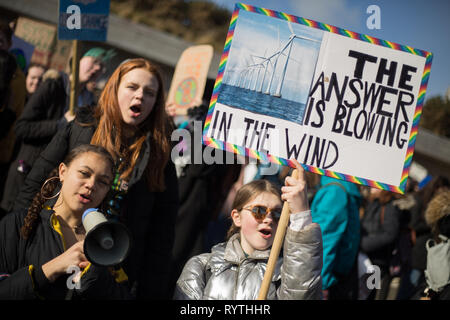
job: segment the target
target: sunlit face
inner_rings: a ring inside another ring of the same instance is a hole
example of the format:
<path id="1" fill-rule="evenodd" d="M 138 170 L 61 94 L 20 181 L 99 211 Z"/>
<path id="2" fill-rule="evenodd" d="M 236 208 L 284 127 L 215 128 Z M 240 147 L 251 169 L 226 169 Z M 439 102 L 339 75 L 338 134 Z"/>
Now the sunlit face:
<path id="1" fill-rule="evenodd" d="M 251 254 L 255 250 L 264 250 L 268 248 L 272 245 L 278 223 L 273 220 L 271 213 L 269 213 L 261 222 L 257 221 L 249 210 L 243 209 L 240 212 L 234 209 L 231 214 L 234 224 L 240 228 L 241 245 L 243 249 L 247 254 Z M 282 204 L 278 196 L 268 192 L 263 192 L 255 198 L 244 205 L 243 208 L 253 205 L 261 205 L 272 209 L 276 208 L 280 209 Z"/>
<path id="2" fill-rule="evenodd" d="M 90 56 L 85 56 L 81 58 L 79 65 L 79 80 L 81 83 L 85 83 L 89 81 L 96 81 L 103 71 L 103 65 L 101 60 L 97 58 Z"/>
<path id="3" fill-rule="evenodd" d="M 88 208 L 97 208 L 106 195 L 113 179 L 111 164 L 102 156 L 93 152 L 86 152 L 75 158 L 68 167 L 62 163 L 59 168 L 59 174 L 62 185 L 61 192 L 57 202 L 54 206 L 61 205 L 65 209 L 71 212 L 81 214 Z"/>
<path id="4" fill-rule="evenodd" d="M 117 94 L 119 106 L 123 121 L 129 125 L 136 126 L 142 123 L 149 115 L 153 109 L 156 101 L 159 85 L 157 77 L 145 69 L 139 68 L 130 71 L 122 77 Z"/>
<path id="5" fill-rule="evenodd" d="M 44 74 L 44 68 L 38 66 L 34 66 L 28 69 L 28 71 L 26 81 L 26 88 L 28 93 L 31 94 L 35 92 L 41 82 L 43 74 Z"/>

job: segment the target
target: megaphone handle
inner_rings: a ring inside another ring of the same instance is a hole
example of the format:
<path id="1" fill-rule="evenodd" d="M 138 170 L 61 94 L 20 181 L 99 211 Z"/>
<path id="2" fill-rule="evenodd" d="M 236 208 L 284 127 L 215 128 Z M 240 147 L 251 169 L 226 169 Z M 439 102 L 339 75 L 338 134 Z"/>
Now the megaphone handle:
<path id="1" fill-rule="evenodd" d="M 66 300 L 71 300 L 73 299 L 74 289 L 69 289 L 66 294 L 65 299 Z"/>

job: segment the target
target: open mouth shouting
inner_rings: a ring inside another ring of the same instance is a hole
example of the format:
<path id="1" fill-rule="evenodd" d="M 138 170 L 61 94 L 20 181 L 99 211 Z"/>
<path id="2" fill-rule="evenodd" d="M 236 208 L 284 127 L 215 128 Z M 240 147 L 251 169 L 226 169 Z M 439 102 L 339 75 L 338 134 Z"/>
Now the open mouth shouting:
<path id="1" fill-rule="evenodd" d="M 265 227 L 259 230 L 259 234 L 265 239 L 269 239 L 272 235 L 272 229 L 268 227 Z"/>
<path id="2" fill-rule="evenodd" d="M 130 106 L 131 116 L 135 118 L 141 115 L 142 111 L 142 105 L 140 104 L 135 104 L 137 105 L 132 105 L 131 108 Z"/>
<path id="3" fill-rule="evenodd" d="M 91 196 L 91 195 L 86 193 L 84 194 L 80 194 L 78 195 L 79 197 L 80 202 L 84 204 L 88 204 L 92 201 Z"/>

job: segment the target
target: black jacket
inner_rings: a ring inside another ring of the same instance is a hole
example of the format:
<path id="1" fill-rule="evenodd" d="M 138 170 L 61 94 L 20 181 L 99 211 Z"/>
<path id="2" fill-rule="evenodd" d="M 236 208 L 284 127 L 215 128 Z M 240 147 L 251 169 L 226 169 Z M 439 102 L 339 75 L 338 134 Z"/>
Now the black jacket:
<path id="1" fill-rule="evenodd" d="M 241 164 L 202 164 L 189 164 L 184 167 L 179 178 L 179 188 L 180 206 L 176 221 L 174 246 L 172 252 L 172 269 L 171 290 L 175 288 L 176 283 L 186 262 L 192 257 L 205 252 L 207 245 L 207 239 L 205 234 L 210 223 L 217 220 L 221 208 L 233 183 L 236 181 L 239 176 Z M 218 233 L 214 234 L 221 242 L 225 237 L 226 228 L 224 226 L 222 235 Z M 215 152 L 221 152 L 225 158 L 225 151 L 215 149 Z"/>
<path id="2" fill-rule="evenodd" d="M 12 209 L 14 201 L 20 189 L 29 170 L 33 165 L 35 160 L 45 148 L 60 127 L 65 126 L 64 109 L 66 97 L 64 87 L 64 83 L 61 77 L 47 79 L 30 98 L 25 107 L 23 112 L 15 124 L 15 130 L 17 141 L 20 141 L 20 148 L 17 157 L 12 162 L 9 168 L 8 175 L 5 185 L 5 189 L 1 205 L 4 210 L 9 211 Z M 18 171 L 19 163 L 19 159 L 24 163 L 20 166 L 22 171 Z"/>
<path id="3" fill-rule="evenodd" d="M 64 83 L 62 78 L 59 76 L 55 78 L 48 78 L 37 90 L 30 98 L 25 107 L 23 112 L 15 125 L 15 130 L 17 138 L 21 139 L 25 144 L 32 145 L 37 145 L 48 144 L 60 125 L 60 121 L 64 114 L 66 95 L 64 88 Z"/>
<path id="4" fill-rule="evenodd" d="M 64 249 L 64 239 L 58 228 L 59 224 L 53 211 L 42 209 L 39 220 L 30 237 L 26 240 L 19 234 L 27 210 L 22 210 L 8 214 L 0 222 L 0 300 L 11 299 L 65 299 L 69 296 L 73 299 L 124 299 L 131 298 L 129 285 L 125 277 L 121 278 L 114 276 L 115 272 L 107 268 L 90 265 L 82 275 L 80 289 L 75 289 L 67 285 L 70 276 L 74 277 L 74 273 L 60 276 L 54 283 L 50 283 L 42 271 L 42 265 L 63 253 Z"/>
<path id="5" fill-rule="evenodd" d="M 148 137 L 139 156 L 138 161 L 132 173 L 129 183 L 128 191 L 123 201 L 122 206 L 121 220 L 131 231 L 133 244 L 130 254 L 124 262 L 124 269 L 130 280 L 130 284 L 135 287 L 137 298 L 158 299 L 169 298 L 168 287 L 170 258 L 174 239 L 174 228 L 178 207 L 178 184 L 174 164 L 169 160 L 164 171 L 166 188 L 164 192 L 149 192 L 145 173 L 150 153 L 150 142 Z M 76 119 L 68 124 L 64 129 L 59 130 L 47 147 L 37 159 L 14 205 L 16 209 L 27 208 L 35 194 L 40 190 L 42 184 L 52 169 L 60 163 L 71 149 L 83 144 L 89 144 L 96 127 L 79 124 L 92 123 L 93 117 L 88 108 L 83 108 L 77 115 Z"/>
<path id="6" fill-rule="evenodd" d="M 374 264 L 380 267 L 388 267 L 397 238 L 399 234 L 399 210 L 391 203 L 384 204 L 384 217 L 381 218 L 382 211 L 383 206 L 376 200 L 367 205 L 363 218 L 361 221 L 361 242 L 360 246 L 362 251 L 366 253 Z"/>

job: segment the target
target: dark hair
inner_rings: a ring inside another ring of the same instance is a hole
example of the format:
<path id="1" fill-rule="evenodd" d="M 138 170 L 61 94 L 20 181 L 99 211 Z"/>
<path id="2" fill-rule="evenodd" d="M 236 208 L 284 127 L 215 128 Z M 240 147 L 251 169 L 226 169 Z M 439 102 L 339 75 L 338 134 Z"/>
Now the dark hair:
<path id="1" fill-rule="evenodd" d="M 43 185 L 41 190 L 35 195 L 29 208 L 26 216 L 24 219 L 24 223 L 21 229 L 21 233 L 24 239 L 26 239 L 30 236 L 35 225 L 39 217 L 39 215 L 48 197 L 50 197 L 55 191 L 59 184 L 59 179 L 50 179 Z M 92 152 L 104 157 L 111 165 L 111 173 L 114 173 L 114 160 L 108 151 L 104 148 L 100 146 L 85 144 L 86 145 L 81 145 L 71 150 L 63 162 L 66 166 L 70 166 L 73 161 L 84 153 Z M 59 178 L 59 172 L 58 167 L 51 171 L 48 178 Z"/>
<path id="2" fill-rule="evenodd" d="M 369 195 L 369 201 L 373 201 L 377 199 L 381 205 L 385 205 L 390 202 L 394 199 L 395 195 L 393 192 L 385 190 L 379 190 L 379 193 L 375 194 L 375 195 L 371 193 Z"/>
<path id="3" fill-rule="evenodd" d="M 0 111 L 7 106 L 9 98 L 9 93 L 10 83 L 17 68 L 17 64 L 14 56 L 6 51 L 0 49 Z"/>
<path id="4" fill-rule="evenodd" d="M 12 30 L 7 22 L 3 20 L 0 20 L 0 32 L 4 34 L 8 42 L 11 44 L 12 40 L 13 30 Z"/>
<path id="5" fill-rule="evenodd" d="M 44 71 L 44 73 L 47 69 L 44 65 L 36 62 L 32 62 L 28 65 L 27 70 L 27 76 L 29 71 L 29 70 L 34 67 L 42 68 Z"/>
<path id="6" fill-rule="evenodd" d="M 251 201 L 255 198 L 260 194 L 264 192 L 272 193 L 277 196 L 281 201 L 281 193 L 279 188 L 275 184 L 268 180 L 261 179 L 259 180 L 255 180 L 248 183 L 243 186 L 237 191 L 236 195 L 232 204 L 232 209 L 235 209 L 239 211 L 243 209 L 244 205 Z M 240 228 L 233 223 L 227 233 L 227 238 L 228 240 L 231 236 L 240 231 Z"/>
<path id="7" fill-rule="evenodd" d="M 422 199 L 424 204 L 427 205 L 436 194 L 438 190 L 448 188 L 450 188 L 450 183 L 449 179 L 444 176 L 440 176 L 433 177 L 431 181 L 422 189 Z"/>

